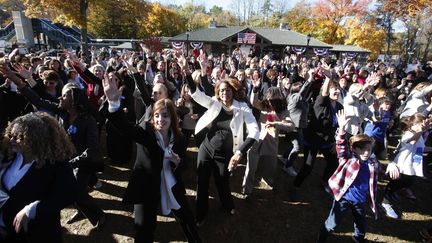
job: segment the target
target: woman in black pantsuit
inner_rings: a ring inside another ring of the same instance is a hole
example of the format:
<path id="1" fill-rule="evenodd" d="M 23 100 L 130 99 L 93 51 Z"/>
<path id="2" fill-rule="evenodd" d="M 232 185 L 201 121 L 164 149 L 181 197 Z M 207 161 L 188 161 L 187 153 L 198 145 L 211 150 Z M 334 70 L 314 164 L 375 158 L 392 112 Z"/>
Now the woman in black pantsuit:
<path id="1" fill-rule="evenodd" d="M 167 215 L 173 212 L 182 227 L 188 242 L 201 242 L 193 220 L 193 215 L 187 204 L 185 196 L 185 189 L 180 176 L 185 167 L 186 149 L 185 140 L 180 131 L 175 107 L 172 101 L 168 99 L 162 99 L 154 103 L 150 121 L 144 126 L 133 125 L 126 120 L 120 106 L 119 98 L 120 93 L 115 84 L 115 80 L 106 77 L 103 83 L 106 96 L 109 102 L 109 109 L 108 119 L 117 129 L 137 142 L 138 146 L 146 147 L 149 152 L 149 160 L 139 160 L 135 163 L 123 201 L 128 204 L 134 204 L 135 224 L 136 231 L 135 242 L 153 242 L 153 236 L 156 225 L 157 210 L 160 206 L 163 215 Z"/>
<path id="2" fill-rule="evenodd" d="M 209 186 L 209 181 L 212 173 L 215 179 L 215 182 L 222 205 L 226 211 L 232 215 L 235 213 L 234 205 L 229 182 L 230 172 L 235 168 L 242 157 L 258 138 L 259 134 L 258 126 L 251 110 L 246 103 L 238 101 L 238 92 L 241 87 L 240 83 L 235 79 L 218 81 L 215 86 L 215 97 L 209 97 L 197 87 L 194 82 L 183 57 L 179 63 L 185 73 L 186 79 L 191 91 L 193 99 L 199 104 L 207 109 L 206 113 L 199 119 L 195 128 L 195 134 L 208 129 L 206 136 L 199 149 L 198 156 L 198 171 L 197 200 L 196 204 L 197 216 L 197 226 L 202 225 L 207 215 L 208 208 Z M 201 54 L 199 60 L 202 70 L 206 70 L 207 60 L 205 54 Z M 244 126 L 246 124 L 247 138 L 243 139 Z"/>

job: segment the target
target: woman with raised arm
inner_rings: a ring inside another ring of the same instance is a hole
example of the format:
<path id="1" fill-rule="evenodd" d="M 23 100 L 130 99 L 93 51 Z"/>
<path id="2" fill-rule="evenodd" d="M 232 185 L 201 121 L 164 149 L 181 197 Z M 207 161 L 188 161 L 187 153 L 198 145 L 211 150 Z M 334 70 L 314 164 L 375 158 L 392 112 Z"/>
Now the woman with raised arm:
<path id="1" fill-rule="evenodd" d="M 257 170 L 259 161 L 263 161 L 262 166 L 263 170 L 262 177 L 263 181 L 273 189 L 277 186 L 276 184 L 275 177 L 277 165 L 277 158 L 279 142 L 279 134 L 281 130 L 284 131 L 289 132 L 294 130 L 294 124 L 291 120 L 286 105 L 285 98 L 278 87 L 270 87 L 264 94 L 264 100 L 258 100 L 258 92 L 261 82 L 259 79 L 253 83 L 253 90 L 250 99 L 251 103 L 256 109 L 260 110 L 259 123 L 260 121 L 260 132 L 259 141 L 253 145 L 251 149 L 247 153 L 247 164 L 242 184 L 244 196 L 246 200 L 250 200 L 255 180 L 255 174 Z"/>
<path id="2" fill-rule="evenodd" d="M 69 161 L 71 165 L 75 169 L 75 175 L 77 179 L 79 187 L 79 193 L 76 204 L 78 210 L 67 223 L 72 223 L 80 219 L 88 218 L 92 225 L 98 229 L 105 223 L 105 213 L 99 208 L 94 200 L 88 193 L 88 188 L 89 182 L 97 171 L 102 171 L 104 166 L 101 157 L 99 147 L 99 140 L 96 121 L 89 111 L 88 99 L 84 91 L 78 86 L 74 84 L 66 84 L 63 88 L 59 103 L 55 103 L 41 98 L 23 81 L 8 67 L 0 67 L 0 72 L 14 82 L 17 86 L 20 93 L 39 109 L 43 109 L 58 116 L 60 122 L 69 135 L 76 150 L 74 157 Z"/>
<path id="3" fill-rule="evenodd" d="M 235 213 L 233 197 L 232 199 L 229 180 L 230 174 L 236 167 L 242 157 L 259 137 L 259 129 L 250 109 L 246 103 L 237 101 L 236 96 L 238 91 L 234 88 L 236 85 L 227 80 L 222 80 L 215 84 L 215 97 L 209 97 L 198 88 L 193 81 L 189 68 L 186 64 L 186 61 L 182 56 L 178 62 L 184 72 L 194 100 L 207 109 L 206 113 L 199 119 L 195 128 L 195 134 L 199 133 L 205 128 L 210 127 L 203 142 L 201 143 L 198 154 L 198 169 L 197 202 L 196 206 L 197 214 L 197 226 L 202 225 L 207 216 L 208 209 L 209 187 L 209 182 L 211 174 L 213 174 L 221 202 L 225 210 L 232 215 Z M 201 54 L 198 61 L 203 62 L 207 61 L 205 54 Z M 246 139 L 243 138 L 244 128 L 245 124 L 248 135 Z"/>
<path id="4" fill-rule="evenodd" d="M 311 172 L 315 162 L 318 152 L 322 153 L 326 162 L 326 166 L 321 181 L 325 185 L 337 166 L 337 156 L 335 148 L 335 133 L 338 126 L 336 115 L 339 110 L 343 109 L 343 107 L 338 101 L 339 95 L 339 91 L 337 83 L 331 80 L 328 67 L 325 63 L 323 63 L 324 71 L 326 78 L 320 92 L 315 101 L 307 128 L 304 131 L 304 162 L 300 170 L 293 183 L 294 187 L 290 194 L 291 200 L 294 201 L 298 201 L 297 193 L 300 187 L 303 182 Z"/>
<path id="5" fill-rule="evenodd" d="M 126 120 L 120 106 L 120 93 L 113 78 L 105 77 L 103 84 L 105 93 L 109 103 L 108 112 L 108 119 L 117 129 L 137 142 L 139 146 L 145 147 L 149 152 L 149 160 L 136 160 L 123 201 L 128 204 L 134 204 L 135 225 L 136 231 L 135 242 L 153 242 L 157 211 L 160 206 L 163 215 L 174 214 L 180 223 L 188 242 L 202 242 L 194 225 L 193 215 L 186 202 L 184 186 L 182 182 L 181 173 L 185 169 L 186 148 L 183 137 L 180 131 L 175 107 L 172 101 L 168 99 L 161 99 L 154 103 L 150 119 L 145 126 L 133 125 Z"/>

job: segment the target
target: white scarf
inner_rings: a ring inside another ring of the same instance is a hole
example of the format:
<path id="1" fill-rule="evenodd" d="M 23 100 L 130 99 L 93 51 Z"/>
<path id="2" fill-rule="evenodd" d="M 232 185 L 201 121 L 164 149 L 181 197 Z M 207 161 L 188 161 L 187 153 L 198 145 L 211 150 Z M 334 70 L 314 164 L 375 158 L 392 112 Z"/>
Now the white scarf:
<path id="1" fill-rule="evenodd" d="M 161 184 L 160 188 L 161 198 L 161 210 L 163 215 L 167 215 L 171 213 L 171 209 L 179 210 L 181 206 L 179 204 L 176 200 L 172 192 L 172 187 L 177 183 L 170 165 L 170 161 L 165 158 L 171 156 L 172 150 L 174 143 L 174 137 L 171 131 L 171 134 L 169 144 L 166 148 L 164 145 L 164 140 L 162 135 L 159 131 L 155 131 L 157 142 L 160 147 L 164 152 L 163 161 L 163 167 L 161 173 Z"/>

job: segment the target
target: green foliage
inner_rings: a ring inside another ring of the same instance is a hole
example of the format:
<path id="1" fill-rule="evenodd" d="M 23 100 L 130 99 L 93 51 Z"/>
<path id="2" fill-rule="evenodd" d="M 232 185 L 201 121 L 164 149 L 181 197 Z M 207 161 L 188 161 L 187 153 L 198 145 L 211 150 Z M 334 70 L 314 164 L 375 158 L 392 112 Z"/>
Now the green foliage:
<path id="1" fill-rule="evenodd" d="M 209 15 L 214 16 L 218 16 L 222 14 L 224 10 L 222 9 L 224 8 L 214 5 L 209 11 Z"/>
<path id="2" fill-rule="evenodd" d="M 127 4 L 113 0 L 105 0 L 104 3 L 95 4 L 90 10 L 89 17 L 89 25 L 88 23 L 89 32 L 95 35 L 100 38 L 137 38 L 137 33 L 138 25 L 136 19 L 139 16 L 134 16 L 133 12 L 129 11 Z"/>

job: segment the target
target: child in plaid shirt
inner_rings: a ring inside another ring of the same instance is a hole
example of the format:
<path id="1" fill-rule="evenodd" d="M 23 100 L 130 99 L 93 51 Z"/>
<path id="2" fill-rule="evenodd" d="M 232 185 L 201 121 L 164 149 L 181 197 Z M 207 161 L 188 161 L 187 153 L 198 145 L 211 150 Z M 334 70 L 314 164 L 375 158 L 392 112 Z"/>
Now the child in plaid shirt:
<path id="1" fill-rule="evenodd" d="M 372 151 L 374 140 L 369 136 L 362 134 L 355 135 L 350 138 L 348 144 L 346 140 L 346 134 L 345 129 L 348 121 L 343 110 L 338 112 L 337 117 L 339 128 L 336 133 L 336 146 L 339 162 L 339 166 L 330 178 L 328 182 L 328 186 L 334 197 L 333 205 L 327 219 L 322 227 L 318 238 L 318 242 L 325 242 L 328 237 L 334 230 L 339 223 L 344 213 L 351 208 L 354 220 L 354 234 L 353 238 L 355 242 L 364 242 L 365 236 L 365 226 L 366 204 L 368 197 L 370 197 L 372 211 L 377 215 L 376 204 L 376 198 L 378 175 L 379 163 Z M 391 163 L 387 168 L 386 174 L 388 172 L 391 178 L 398 178 L 399 172 L 395 164 Z"/>

